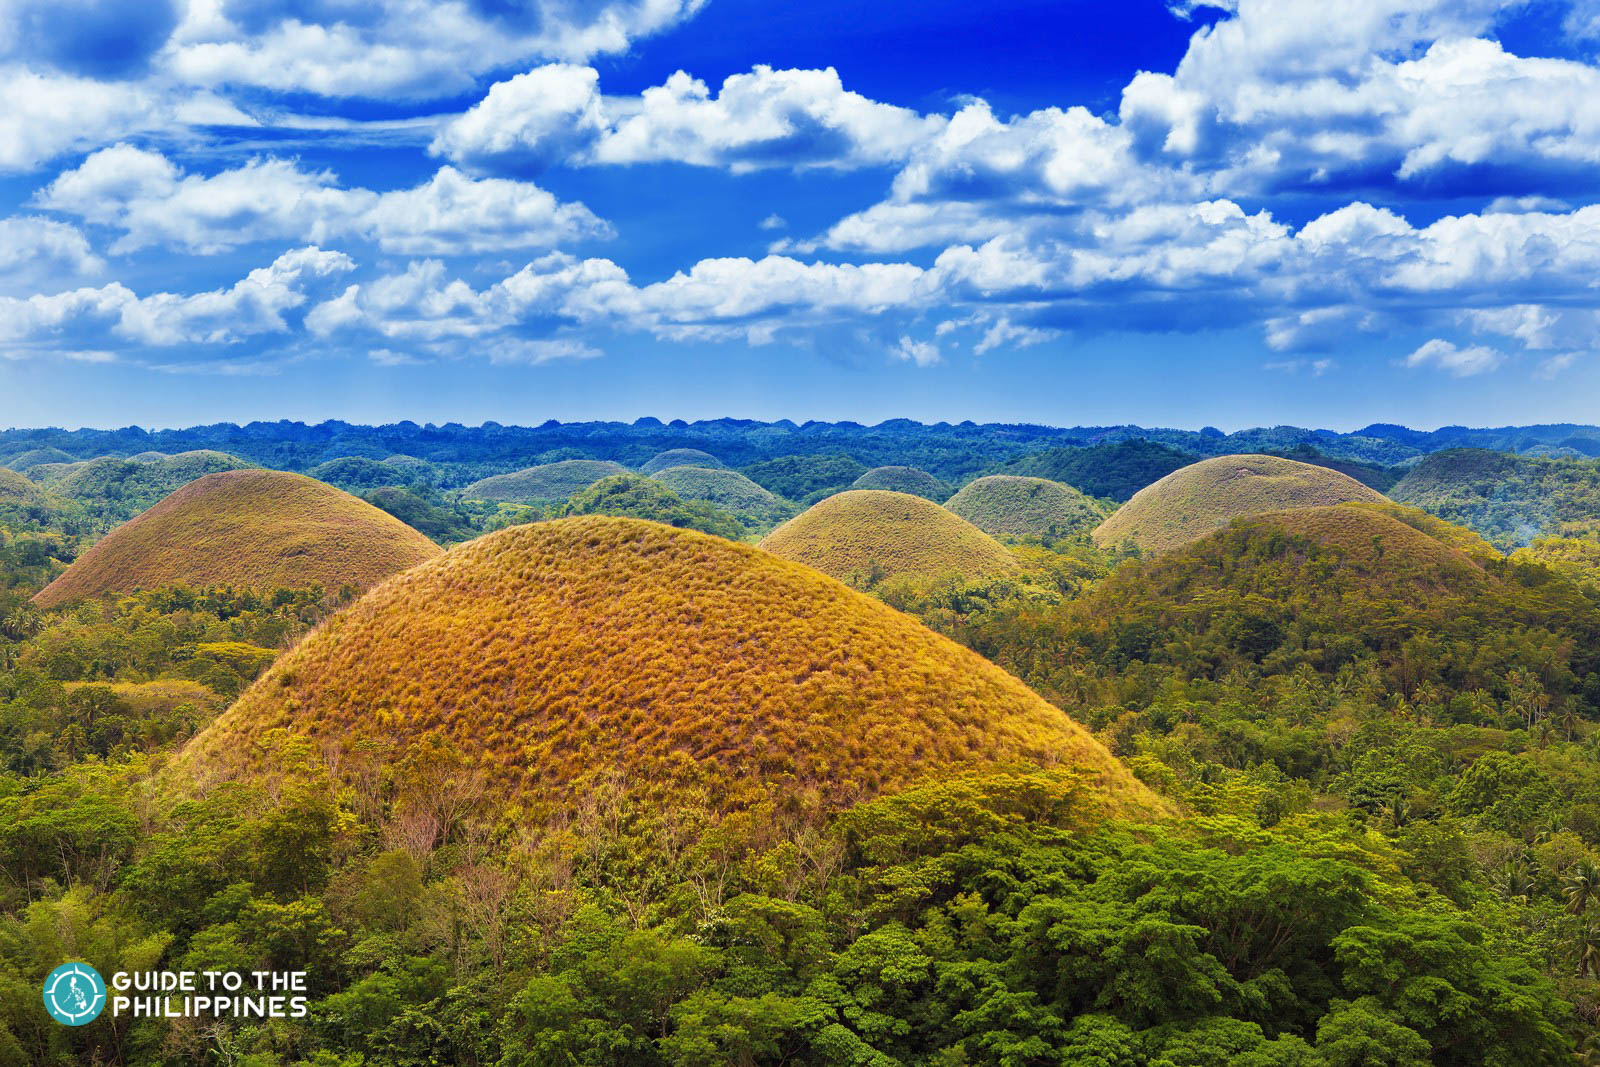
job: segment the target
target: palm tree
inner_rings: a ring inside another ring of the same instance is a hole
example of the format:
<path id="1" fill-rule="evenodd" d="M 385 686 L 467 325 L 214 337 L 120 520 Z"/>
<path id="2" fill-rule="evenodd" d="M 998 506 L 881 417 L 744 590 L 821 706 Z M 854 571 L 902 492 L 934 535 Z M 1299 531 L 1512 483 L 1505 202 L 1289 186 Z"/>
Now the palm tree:
<path id="1" fill-rule="evenodd" d="M 1562 891 L 1567 901 L 1567 911 L 1575 915 L 1583 915 L 1590 904 L 1600 900 L 1600 865 L 1585 857 L 1575 863 Z"/>

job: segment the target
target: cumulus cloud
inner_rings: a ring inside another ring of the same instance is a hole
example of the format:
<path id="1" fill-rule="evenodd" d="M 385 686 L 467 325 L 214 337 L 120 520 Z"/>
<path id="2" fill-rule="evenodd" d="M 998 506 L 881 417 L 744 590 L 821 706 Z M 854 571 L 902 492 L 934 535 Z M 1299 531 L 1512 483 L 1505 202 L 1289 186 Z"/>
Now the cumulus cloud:
<path id="1" fill-rule="evenodd" d="M 41 286 L 75 281 L 101 274 L 105 266 L 104 261 L 92 251 L 86 237 L 76 228 L 58 221 L 35 217 L 0 218 L 0 293 L 36 292 Z"/>
<path id="2" fill-rule="evenodd" d="M 897 163 L 944 126 L 945 119 L 874 101 L 845 89 L 836 70 L 777 70 L 764 66 L 728 77 L 715 95 L 705 83 L 681 71 L 635 98 L 602 97 L 595 69 L 554 63 L 494 85 L 484 99 L 441 131 L 431 148 L 434 153 L 480 169 L 538 170 L 560 161 L 585 164 L 627 164 L 669 162 L 746 171 L 770 167 L 847 168 Z"/>
<path id="3" fill-rule="evenodd" d="M 169 46 L 167 69 L 189 83 L 206 86 L 247 86 L 280 92 L 422 100 L 444 98 L 473 88 L 482 75 L 535 60 L 554 59 L 577 61 L 625 51 L 633 41 L 667 28 L 696 13 L 704 0 L 388 0 L 380 5 L 346 0 L 222 0 L 216 3 L 193 3 Z"/>
<path id="4" fill-rule="evenodd" d="M 1492 371 L 1501 365 L 1505 358 L 1503 352 L 1484 346 L 1459 347 L 1454 343 L 1440 339 L 1433 339 L 1420 346 L 1405 358 L 1405 366 L 1414 367 L 1432 366 L 1446 371 L 1458 377 L 1468 377 Z"/>
<path id="5" fill-rule="evenodd" d="M 386 251 L 408 254 L 448 254 L 549 246 L 573 240 L 609 236 L 609 228 L 580 203 L 563 203 L 533 184 L 502 179 L 473 179 L 447 165 L 418 187 L 381 193 L 340 187 L 333 173 L 303 171 L 292 161 L 264 157 L 213 175 L 187 174 L 161 154 L 123 144 L 94 153 L 79 167 L 61 174 L 35 198 L 38 206 L 123 231 L 112 251 L 126 252 L 157 244 L 211 254 L 253 241 L 280 239 L 321 243 L 351 237 L 373 241 Z"/>
<path id="6" fill-rule="evenodd" d="M 308 303 L 317 284 L 353 269 L 355 263 L 342 253 L 307 247 L 284 253 L 268 266 L 254 270 L 231 287 L 193 294 L 161 292 L 141 297 L 119 282 L 43 295 L 0 298 L 0 343 L 13 350 L 103 351 L 130 347 L 168 347 L 180 345 L 228 345 L 256 335 L 290 332 L 294 326 L 287 314 Z"/>
<path id="7" fill-rule="evenodd" d="M 897 360 L 911 362 L 920 367 L 930 366 L 941 362 L 941 355 L 937 346 L 930 342 L 916 340 L 908 336 L 902 336 L 890 354 Z"/>

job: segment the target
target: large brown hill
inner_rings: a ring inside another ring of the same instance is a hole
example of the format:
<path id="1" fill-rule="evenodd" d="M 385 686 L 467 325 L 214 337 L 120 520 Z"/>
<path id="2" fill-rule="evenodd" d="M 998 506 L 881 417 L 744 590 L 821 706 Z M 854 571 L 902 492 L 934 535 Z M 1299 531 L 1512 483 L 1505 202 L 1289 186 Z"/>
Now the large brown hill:
<path id="1" fill-rule="evenodd" d="M 210 474 L 185 486 L 109 533 L 33 599 L 37 605 L 48 608 L 107 592 L 128 592 L 179 583 L 194 586 L 221 584 L 267 590 L 281 587 L 304 588 L 317 583 L 331 590 L 347 585 L 365 587 L 441 553 L 441 549 L 418 532 L 370 504 L 322 482 L 289 472 L 251 469 Z"/>

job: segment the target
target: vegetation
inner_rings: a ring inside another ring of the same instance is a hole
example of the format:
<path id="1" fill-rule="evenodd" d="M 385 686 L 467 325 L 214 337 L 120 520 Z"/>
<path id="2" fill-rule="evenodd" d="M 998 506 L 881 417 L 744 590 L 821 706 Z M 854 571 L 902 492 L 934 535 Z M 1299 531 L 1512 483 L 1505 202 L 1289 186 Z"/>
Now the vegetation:
<path id="1" fill-rule="evenodd" d="M 1277 457 L 1250 455 L 1218 457 L 1190 465 L 1141 490 L 1094 531 L 1094 540 L 1101 545 L 1129 544 L 1146 553 L 1168 551 L 1222 528 L 1235 518 L 1291 508 L 1322 506 L 1351 501 L 1383 503 L 1384 497 L 1346 475 L 1324 468 Z"/>
<path id="2" fill-rule="evenodd" d="M 1193 462 L 1196 457 L 1191 453 L 1140 439 L 1133 439 L 1085 447 L 1055 448 L 1023 455 L 1008 462 L 998 469 L 998 473 L 1042 478 L 1067 484 L 1090 496 L 1124 502 L 1144 487 Z"/>
<path id="3" fill-rule="evenodd" d="M 1052 542 L 1091 530 L 1106 517 L 1106 510 L 1078 491 L 1064 484 L 1039 478 L 995 474 L 971 482 L 947 501 L 946 508 L 992 536 L 1035 539 Z"/>
<path id="4" fill-rule="evenodd" d="M 54 607 L 110 591 L 129 592 L 175 584 L 195 586 L 222 585 L 268 590 L 317 584 L 334 590 L 346 585 L 361 588 L 440 553 L 438 547 L 422 535 L 367 503 L 313 479 L 282 472 L 248 470 L 209 475 L 181 489 L 95 544 L 34 599 L 40 607 Z"/>
<path id="5" fill-rule="evenodd" d="M 55 496 L 74 504 L 96 522 L 101 530 L 133 517 L 184 485 L 209 474 L 249 468 L 254 465 L 236 457 L 208 450 L 199 450 L 150 461 L 138 461 L 106 457 L 64 465 L 46 464 L 31 468 L 38 480 Z"/>
<path id="6" fill-rule="evenodd" d="M 1454 449 L 1429 456 L 1415 466 L 1390 492 L 1395 499 L 1420 507 L 1447 520 L 1470 527 L 1506 551 L 1544 536 L 1558 535 L 1563 524 L 1600 520 L 1600 463 L 1592 460 L 1543 459 L 1470 449 Z"/>
<path id="7" fill-rule="evenodd" d="M 811 504 L 824 497 L 843 491 L 868 470 L 866 465 L 845 453 L 782 457 L 745 467 L 741 473 L 779 497 L 805 504 Z"/>
<path id="8" fill-rule="evenodd" d="M 955 574 L 976 578 L 1006 575 L 1019 570 L 1015 557 L 983 531 L 922 497 L 877 490 L 851 490 L 827 498 L 770 533 L 759 546 L 779 557 L 804 564 L 860 588 L 870 588 L 883 580 L 901 577 L 927 578 Z"/>
<path id="9" fill-rule="evenodd" d="M 733 540 L 743 540 L 746 529 L 734 516 L 704 501 L 687 501 L 657 480 L 631 472 L 606 478 L 573 495 L 558 514 L 565 516 L 598 515 L 644 519 L 683 529 L 692 529 Z"/>
<path id="10" fill-rule="evenodd" d="M 765 533 L 779 523 L 793 516 L 797 510 L 792 504 L 780 499 L 743 475 L 730 470 L 693 467 L 671 467 L 653 475 L 653 479 L 665 485 L 685 500 L 705 502 L 730 513 L 750 532 Z"/>
<path id="11" fill-rule="evenodd" d="M 56 448 L 43 448 L 41 449 L 29 449 L 8 458 L 3 465 L 12 470 L 26 475 L 31 468 L 43 464 L 73 463 L 76 458 L 66 452 Z"/>
<path id="12" fill-rule="evenodd" d="M 1403 469 L 1345 459 L 1330 457 L 1309 444 L 1301 444 L 1295 448 L 1267 453 L 1273 455 L 1335 470 L 1356 480 L 1380 493 L 1387 493 L 1405 473 Z"/>
<path id="13" fill-rule="evenodd" d="M 656 805 L 703 803 L 725 811 L 791 795 L 813 797 L 831 809 L 920 777 L 987 764 L 1029 762 L 1082 768 L 1111 808 L 1156 808 L 1153 798 L 1073 722 L 998 669 L 903 615 L 796 564 L 720 539 L 635 520 L 590 517 L 533 524 L 488 535 L 385 584 L 330 621 L 280 661 L 180 757 L 170 777 L 175 785 L 259 773 L 280 731 L 342 750 L 341 773 L 358 777 L 444 747 L 461 754 L 464 766 L 520 820 L 573 816 L 575 801 L 603 782 L 620 781 L 627 796 Z"/>
<path id="14" fill-rule="evenodd" d="M 693 448 L 676 448 L 664 451 L 656 455 L 639 468 L 641 473 L 652 476 L 669 469 L 680 467 L 722 469 L 726 466 L 712 454 Z"/>
<path id="15" fill-rule="evenodd" d="M 851 488 L 893 491 L 921 496 L 936 503 L 942 503 L 949 498 L 952 492 L 951 486 L 925 471 L 909 466 L 880 466 L 867 471 L 852 483 Z"/>
<path id="16" fill-rule="evenodd" d="M 427 491 L 396 487 L 383 487 L 361 494 L 363 499 L 439 544 L 446 545 L 472 539 L 480 532 L 474 524 L 474 517 L 457 504 L 448 505 L 442 500 L 435 502 L 437 494 L 424 495 Z"/>
<path id="17" fill-rule="evenodd" d="M 569 459 L 528 468 L 514 473 L 494 476 L 475 482 L 462 491 L 463 497 L 480 500 L 533 504 L 559 502 L 607 477 L 630 472 L 619 463 L 581 459 Z"/>
<path id="18" fill-rule="evenodd" d="M 307 472 L 312 477 L 353 493 L 385 487 L 403 487 L 432 484 L 432 474 L 427 465 L 414 460 L 406 463 L 406 457 L 397 457 L 400 462 L 374 460 L 362 457 L 342 457 L 316 466 Z"/>

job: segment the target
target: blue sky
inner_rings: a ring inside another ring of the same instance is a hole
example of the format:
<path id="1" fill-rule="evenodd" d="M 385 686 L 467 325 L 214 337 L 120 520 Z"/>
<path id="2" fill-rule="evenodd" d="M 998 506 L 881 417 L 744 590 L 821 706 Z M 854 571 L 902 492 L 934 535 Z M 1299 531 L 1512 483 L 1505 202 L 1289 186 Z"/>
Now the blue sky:
<path id="1" fill-rule="evenodd" d="M 773 4 L 758 0 L 151 0 L 0 0 L 0 425 L 173 425 L 259 418 L 512 422 L 633 417 L 912 418 L 1237 427 L 1285 422 L 1345 429 L 1380 420 L 1421 426 L 1600 420 L 1600 0 L 1223 0 L 1211 5 L 1056 1 Z"/>

